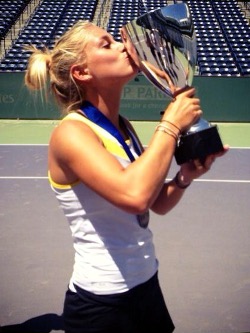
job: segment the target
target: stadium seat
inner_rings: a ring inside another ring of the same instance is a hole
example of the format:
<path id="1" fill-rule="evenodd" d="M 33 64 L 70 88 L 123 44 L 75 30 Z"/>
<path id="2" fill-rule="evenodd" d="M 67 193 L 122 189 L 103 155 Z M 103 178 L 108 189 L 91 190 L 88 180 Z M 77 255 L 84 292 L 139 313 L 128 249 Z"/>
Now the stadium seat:
<path id="1" fill-rule="evenodd" d="M 236 0 L 220 1 L 210 1 L 186 0 L 191 12 L 196 33 L 197 41 L 197 63 L 200 75 L 231 75 L 239 76 L 250 75 L 249 68 L 250 27 L 248 22 L 244 17 Z M 34 44 L 38 47 L 44 46 L 53 47 L 55 40 L 61 36 L 64 32 L 78 20 L 92 20 L 94 16 L 97 6 L 98 0 L 87 0 L 83 1 L 75 0 L 61 0 L 60 3 L 55 0 L 43 0 L 35 11 L 25 27 L 24 27 L 8 52 L 1 62 L 0 71 L 4 68 L 19 70 L 26 66 L 27 62 L 28 52 L 23 50 L 23 46 L 30 43 Z M 140 15 L 148 11 L 165 6 L 173 1 L 159 0 L 144 0 L 143 3 L 138 0 L 113 0 L 110 12 L 110 17 L 108 22 L 107 29 L 117 40 L 122 40 L 119 31 L 121 26 L 134 19 Z M 4 36 L 23 9 L 30 0 L 2 0 L 0 3 L 1 9 L 8 7 L 9 13 L 4 18 L 0 16 L 0 36 Z M 9 62 L 15 58 L 19 60 L 19 66 L 17 66 L 15 61 L 12 67 Z M 13 55 L 18 53 L 18 57 Z"/>

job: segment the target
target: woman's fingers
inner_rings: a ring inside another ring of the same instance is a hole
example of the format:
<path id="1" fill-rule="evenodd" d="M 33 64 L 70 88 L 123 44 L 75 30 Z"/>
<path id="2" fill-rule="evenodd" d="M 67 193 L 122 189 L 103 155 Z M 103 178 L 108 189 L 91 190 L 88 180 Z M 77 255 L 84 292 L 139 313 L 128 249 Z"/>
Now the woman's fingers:
<path id="1" fill-rule="evenodd" d="M 194 164 L 197 170 L 202 170 L 202 168 L 205 168 L 205 170 L 209 170 L 216 159 L 217 158 L 222 156 L 229 150 L 229 146 L 228 145 L 224 145 L 224 150 L 207 156 L 203 163 L 202 161 L 198 159 L 194 160 Z"/>

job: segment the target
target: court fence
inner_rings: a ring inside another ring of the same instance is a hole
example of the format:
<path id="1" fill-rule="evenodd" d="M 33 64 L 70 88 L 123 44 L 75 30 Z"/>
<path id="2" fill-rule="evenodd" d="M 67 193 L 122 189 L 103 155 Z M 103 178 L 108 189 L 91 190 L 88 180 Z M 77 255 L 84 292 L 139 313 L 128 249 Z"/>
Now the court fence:
<path id="1" fill-rule="evenodd" d="M 193 85 L 196 89 L 197 95 L 201 100 L 201 104 L 204 118 L 212 122 L 250 122 L 250 109 L 249 104 L 250 82 L 250 77 L 210 77 L 194 76 Z M 0 72 L 0 119 L 60 119 L 62 115 L 52 98 L 47 98 L 39 92 L 32 92 L 28 91 L 24 84 L 24 72 Z M 160 119 L 160 112 L 164 110 L 170 101 L 170 99 L 155 87 L 140 73 L 135 79 L 131 81 L 124 87 L 121 104 L 121 113 L 132 120 L 156 121 Z"/>

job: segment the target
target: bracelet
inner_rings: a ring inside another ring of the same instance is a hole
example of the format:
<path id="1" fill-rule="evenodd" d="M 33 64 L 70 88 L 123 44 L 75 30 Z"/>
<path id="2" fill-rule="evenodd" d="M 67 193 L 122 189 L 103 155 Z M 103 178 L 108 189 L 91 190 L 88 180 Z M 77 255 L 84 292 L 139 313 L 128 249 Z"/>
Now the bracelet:
<path id="1" fill-rule="evenodd" d="M 166 130 L 171 132 L 176 138 L 177 140 L 179 136 L 179 134 L 178 134 L 173 130 L 169 127 L 160 123 L 161 124 L 157 125 L 156 129 L 161 128 L 167 129 Z"/>
<path id="2" fill-rule="evenodd" d="M 156 131 L 164 132 L 165 133 L 171 136 L 173 136 L 171 137 L 175 139 L 176 142 L 178 140 L 177 136 L 169 131 L 165 128 L 161 127 L 163 126 L 158 127 L 157 125 Z"/>
<path id="3" fill-rule="evenodd" d="M 191 182 L 190 182 L 187 184 L 182 183 L 179 178 L 179 175 L 181 175 L 181 173 L 179 170 L 176 175 L 173 179 L 173 180 L 178 188 L 183 189 L 185 189 L 190 186 Z"/>
<path id="4" fill-rule="evenodd" d="M 178 140 L 178 135 L 173 131 L 169 128 L 165 126 L 161 125 L 159 125 L 156 127 L 156 131 L 161 131 L 171 136 L 175 139 L 176 143 Z"/>
<path id="5" fill-rule="evenodd" d="M 169 121 L 164 119 L 165 120 L 161 120 L 161 122 L 165 122 L 170 124 L 174 127 L 179 131 L 179 135 L 181 133 L 181 129 L 176 125 L 173 123 Z"/>
<path id="6" fill-rule="evenodd" d="M 160 123 L 158 126 L 157 124 L 156 131 L 159 130 L 164 132 L 170 135 L 175 138 L 176 142 L 177 141 L 179 137 L 179 132 L 178 134 L 169 127 Z"/>

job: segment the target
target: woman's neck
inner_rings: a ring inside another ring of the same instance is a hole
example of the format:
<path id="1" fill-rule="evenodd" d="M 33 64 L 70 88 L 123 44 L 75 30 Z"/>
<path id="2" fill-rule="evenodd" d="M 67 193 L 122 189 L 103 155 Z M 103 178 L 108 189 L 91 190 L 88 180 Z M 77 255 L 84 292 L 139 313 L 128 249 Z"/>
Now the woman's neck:
<path id="1" fill-rule="evenodd" d="M 107 93 L 103 94 L 97 93 L 99 94 L 93 93 L 95 94 L 87 94 L 85 99 L 91 103 L 103 113 L 118 129 L 119 127 L 119 113 L 120 105 L 121 93 L 117 94 L 117 93 L 110 92 L 110 89 Z"/>

